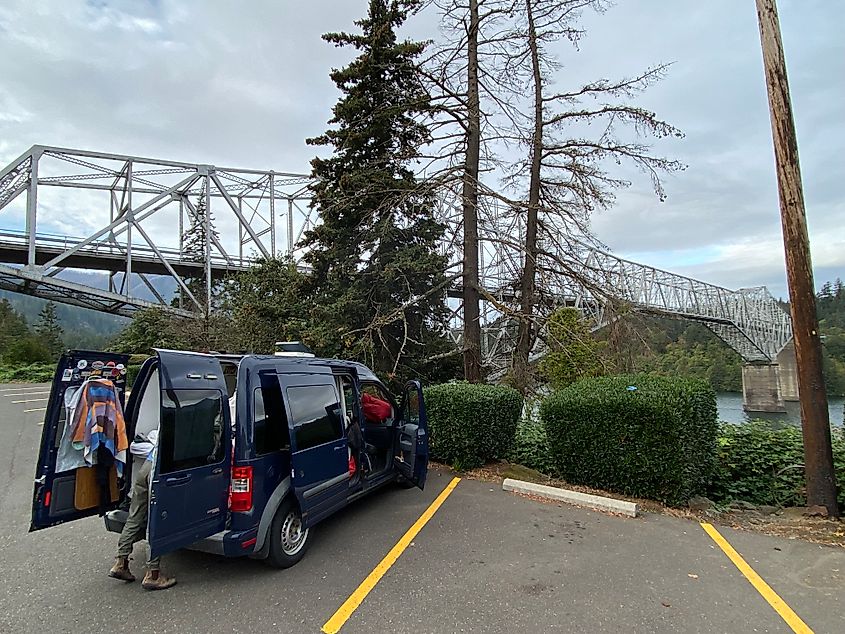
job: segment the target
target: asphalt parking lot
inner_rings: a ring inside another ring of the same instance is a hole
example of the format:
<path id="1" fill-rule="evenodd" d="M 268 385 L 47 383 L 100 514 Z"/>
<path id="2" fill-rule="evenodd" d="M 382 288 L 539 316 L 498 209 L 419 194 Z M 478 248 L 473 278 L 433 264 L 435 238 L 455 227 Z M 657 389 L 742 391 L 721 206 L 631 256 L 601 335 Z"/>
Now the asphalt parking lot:
<path id="1" fill-rule="evenodd" d="M 799 621 L 783 618 L 728 557 L 698 523 L 655 514 L 631 520 L 573 507 L 544 503 L 503 492 L 494 484 L 462 479 L 404 549 L 342 623 L 341 632 L 788 632 L 792 631 L 845 632 L 840 598 L 845 587 L 845 550 L 717 527 L 719 531 Z M 107 577 L 118 539 L 95 517 L 28 535 L 33 476 L 45 401 L 36 386 L 0 386 L 0 472 L 5 475 L 0 493 L 0 543 L 4 585 L 0 598 L 0 632 L 89 631 L 198 632 L 319 632 L 351 595 L 361 597 L 360 586 L 402 539 L 455 477 L 444 470 L 431 470 L 425 492 L 390 487 L 352 506 L 316 527 L 307 557 L 291 570 L 276 571 L 254 560 L 236 560 L 185 551 L 164 557 L 164 569 L 180 581 L 174 589 L 158 593 L 143 592 L 139 583 L 123 584 Z M 133 569 L 140 572 L 144 553 L 138 544 Z"/>

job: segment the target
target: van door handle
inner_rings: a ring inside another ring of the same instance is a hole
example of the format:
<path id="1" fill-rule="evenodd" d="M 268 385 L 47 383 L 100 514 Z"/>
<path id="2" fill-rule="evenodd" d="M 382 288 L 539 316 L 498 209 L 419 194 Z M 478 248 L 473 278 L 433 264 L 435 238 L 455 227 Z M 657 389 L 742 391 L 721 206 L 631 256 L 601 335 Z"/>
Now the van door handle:
<path id="1" fill-rule="evenodd" d="M 211 472 L 212 475 L 216 475 L 222 473 L 223 471 L 224 470 L 220 467 L 213 469 Z"/>
<path id="2" fill-rule="evenodd" d="M 169 486 L 177 486 L 189 482 L 192 477 L 190 473 L 185 475 L 165 478 L 165 484 Z"/>
<path id="3" fill-rule="evenodd" d="M 345 446 L 336 446 L 334 449 L 334 451 L 340 451 L 346 448 Z"/>

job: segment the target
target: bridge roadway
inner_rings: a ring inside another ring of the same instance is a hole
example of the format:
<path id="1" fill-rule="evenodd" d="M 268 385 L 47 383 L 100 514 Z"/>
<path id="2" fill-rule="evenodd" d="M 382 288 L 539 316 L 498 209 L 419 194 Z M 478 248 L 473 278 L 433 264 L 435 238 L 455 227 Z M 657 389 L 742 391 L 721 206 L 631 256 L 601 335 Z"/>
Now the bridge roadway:
<path id="1" fill-rule="evenodd" d="M 132 274 L 170 276 L 167 264 L 182 277 L 200 277 L 204 275 L 204 262 L 191 262 L 177 249 L 162 247 L 151 248 L 132 244 Z M 127 267 L 127 250 L 125 244 L 103 240 L 94 242 L 81 248 L 63 260 L 62 267 L 116 273 L 125 272 Z M 15 267 L 27 265 L 28 260 L 28 242 L 25 232 L 0 230 L 0 265 L 5 264 Z M 35 265 L 42 266 L 81 242 L 83 238 L 43 234 L 36 234 Z M 219 280 L 230 274 L 248 270 L 255 263 L 251 258 L 225 257 L 213 251 L 211 260 L 212 279 Z M 462 287 L 458 284 L 448 288 L 448 297 L 457 298 L 462 297 Z M 513 299 L 513 292 L 507 292 L 503 299 Z M 304 271 L 308 268 L 300 264 L 299 268 Z"/>
<path id="2" fill-rule="evenodd" d="M 203 274 L 204 262 L 190 262 L 178 249 L 155 247 L 163 258 L 159 258 L 154 249 L 133 244 L 131 254 L 133 273 L 168 276 L 170 272 L 162 261 L 163 259 L 181 276 L 199 276 Z M 119 273 L 126 270 L 128 257 L 126 245 L 103 240 L 85 246 L 63 260 L 62 267 Z M 0 229 L 0 262 L 13 265 L 26 265 L 28 261 L 28 245 L 25 233 Z M 82 242 L 82 238 L 37 234 L 36 239 L 35 264 L 43 265 Z M 212 254 L 211 262 L 212 278 L 219 279 L 232 272 L 248 270 L 251 260 L 224 257 L 218 254 Z"/>

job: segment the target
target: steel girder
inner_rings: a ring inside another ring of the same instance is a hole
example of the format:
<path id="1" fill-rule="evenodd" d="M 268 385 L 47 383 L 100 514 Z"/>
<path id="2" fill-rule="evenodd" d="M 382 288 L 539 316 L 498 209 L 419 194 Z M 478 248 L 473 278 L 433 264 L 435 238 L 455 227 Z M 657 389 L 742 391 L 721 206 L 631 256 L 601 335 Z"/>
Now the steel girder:
<path id="1" fill-rule="evenodd" d="M 0 230 L 0 260 L 30 274 L 62 278 L 62 268 L 97 269 L 110 272 L 109 289 L 121 296 L 124 306 L 144 307 L 148 302 L 132 294 L 133 281 L 142 280 L 160 300 L 147 275 L 167 276 L 190 302 L 199 307 L 211 305 L 211 280 L 249 267 L 256 258 L 283 254 L 296 257 L 296 246 L 304 231 L 314 225 L 306 188 L 311 179 L 303 174 L 231 168 L 65 148 L 34 146 L 0 172 L 0 209 L 5 217 L 24 225 Z M 185 252 L 187 221 L 201 199 L 218 223 L 216 233 L 207 224 L 200 229 L 203 254 Z M 207 279 L 205 292 L 197 298 L 186 283 L 187 276 Z M 25 191 L 23 209 L 14 209 Z M 26 282 L 33 289 L 47 283 Z"/>
<path id="2" fill-rule="evenodd" d="M 0 288 L 129 316 L 136 310 L 157 304 L 184 315 L 190 311 L 170 306 L 149 276 L 168 276 L 196 305 L 210 305 L 211 279 L 248 268 L 256 258 L 283 255 L 301 261 L 300 239 L 319 219 L 310 206 L 309 175 L 234 168 L 35 145 L 0 172 L 0 213 L 24 226 L 0 228 Z M 734 291 L 620 258 L 570 234 L 564 226 L 554 233 L 547 228 L 538 265 L 539 317 L 544 317 L 559 304 L 577 307 L 600 329 L 625 309 L 702 322 L 748 361 L 771 362 L 792 337 L 790 317 L 764 287 Z M 483 357 L 490 367 L 504 368 L 515 341 L 520 272 L 523 262 L 524 215 L 492 190 L 483 189 L 479 206 L 479 259 L 482 290 Z M 436 198 L 436 214 L 448 229 L 439 248 L 450 260 L 450 272 L 458 271 L 462 257 L 462 217 L 459 191 L 444 187 Z M 204 257 L 187 256 L 184 241 L 187 220 L 201 197 L 217 221 L 219 236 L 203 226 Z M 109 271 L 109 289 L 104 290 L 62 279 L 66 267 Z M 460 283 L 449 289 L 453 339 L 460 346 Z M 194 296 L 184 281 L 191 276 L 208 279 L 205 298 Z M 144 299 L 133 292 L 132 280 L 140 279 L 156 300 Z M 50 234 L 69 225 L 79 227 L 79 237 Z M 544 354 L 541 339 L 533 356 Z"/>
<path id="3" fill-rule="evenodd" d="M 590 319 L 595 329 L 602 328 L 628 310 L 702 322 L 747 362 L 772 362 L 792 337 L 791 318 L 780 303 L 763 287 L 732 290 L 621 258 L 570 234 L 563 227 L 558 235 L 543 240 L 537 266 L 538 317 L 545 318 L 557 305 L 575 306 Z M 480 278 L 488 299 L 481 308 L 485 332 L 482 344 L 485 363 L 496 370 L 503 371 L 516 340 L 516 309 L 519 298 L 519 279 L 524 259 L 521 240 L 524 235 L 524 214 L 517 211 L 495 192 L 484 190 L 479 204 Z M 462 261 L 459 192 L 448 190 L 443 193 L 439 207 L 442 218 L 449 228 L 446 251 L 456 266 Z M 540 337 L 531 355 L 535 359 L 545 354 L 544 341 Z M 456 321 L 452 330 L 454 339 L 459 342 L 460 323 Z M 453 312 L 459 318 L 460 310 Z"/>

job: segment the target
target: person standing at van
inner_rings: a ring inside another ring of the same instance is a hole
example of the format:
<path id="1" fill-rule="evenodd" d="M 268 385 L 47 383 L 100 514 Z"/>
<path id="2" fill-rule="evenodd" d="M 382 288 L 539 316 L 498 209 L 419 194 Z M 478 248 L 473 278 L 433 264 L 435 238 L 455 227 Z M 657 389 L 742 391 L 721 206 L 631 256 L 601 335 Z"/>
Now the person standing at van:
<path id="1" fill-rule="evenodd" d="M 129 569 L 129 558 L 132 553 L 134 543 L 145 538 L 147 530 L 150 482 L 158 430 L 153 430 L 148 435 L 146 440 L 135 439 L 130 447 L 131 454 L 145 457 L 133 479 L 131 503 L 127 520 L 120 535 L 115 563 L 109 572 L 109 577 L 132 583 L 136 579 Z M 169 588 L 176 584 L 176 579 L 164 576 L 160 570 L 160 556 L 147 561 L 147 571 L 141 585 L 145 590 L 159 590 Z"/>

